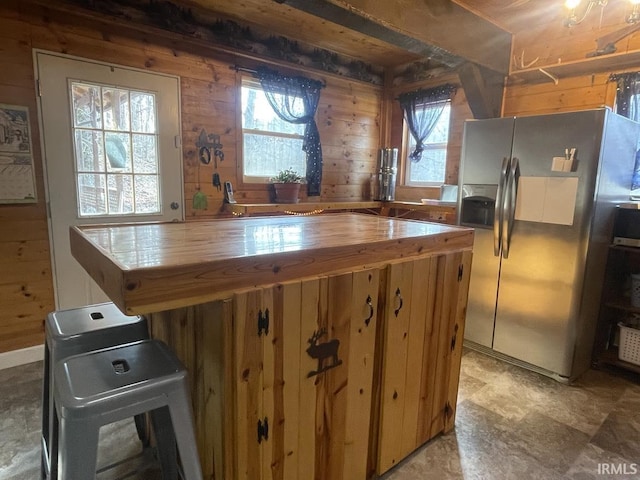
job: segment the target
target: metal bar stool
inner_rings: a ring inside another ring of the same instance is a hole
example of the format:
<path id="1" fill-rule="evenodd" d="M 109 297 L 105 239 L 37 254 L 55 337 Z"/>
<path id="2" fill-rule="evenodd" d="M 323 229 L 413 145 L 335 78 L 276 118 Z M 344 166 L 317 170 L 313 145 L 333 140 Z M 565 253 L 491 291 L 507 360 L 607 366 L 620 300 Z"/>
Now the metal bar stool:
<path id="1" fill-rule="evenodd" d="M 53 416 L 53 370 L 56 363 L 70 356 L 122 344 L 129 343 L 149 338 L 147 322 L 143 316 L 125 316 L 112 302 L 53 312 L 46 317 L 45 328 L 46 337 L 44 361 L 42 405 L 42 430 L 41 479 L 49 477 L 55 480 L 57 471 L 55 464 L 57 459 L 50 456 L 52 445 L 56 440 L 52 426 Z M 146 424 L 144 417 L 136 417 L 136 425 L 144 447 L 149 443 L 145 432 Z"/>
<path id="2" fill-rule="evenodd" d="M 59 429 L 58 452 L 58 466 L 60 479 L 95 479 L 97 453 L 100 427 L 145 412 L 163 410 L 167 413 L 173 428 L 185 480 L 203 480 L 193 427 L 192 412 L 186 370 L 165 344 L 157 340 L 146 340 L 138 342 L 73 356 L 56 364 L 54 371 L 54 426 Z M 167 448 L 159 444 L 159 449 Z M 160 437 L 157 442 L 165 441 Z"/>

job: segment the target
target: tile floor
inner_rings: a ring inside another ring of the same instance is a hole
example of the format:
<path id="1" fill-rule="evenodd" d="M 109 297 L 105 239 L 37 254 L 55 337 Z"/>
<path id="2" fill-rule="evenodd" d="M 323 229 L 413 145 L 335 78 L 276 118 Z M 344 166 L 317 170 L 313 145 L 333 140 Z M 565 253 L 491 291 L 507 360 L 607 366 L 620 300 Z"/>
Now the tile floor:
<path id="1" fill-rule="evenodd" d="M 457 418 L 455 430 L 430 442 L 381 478 L 385 480 L 450 479 L 506 480 L 605 479 L 640 479 L 640 385 L 609 373 L 591 370 L 569 387 L 552 380 L 472 351 L 466 351 L 463 357 Z M 41 362 L 0 371 L 0 480 L 37 480 L 39 473 L 39 451 Z M 136 439 L 131 421 L 113 426 L 107 433 L 100 454 L 102 464 L 109 462 L 110 445 L 121 445 L 126 437 Z M 159 478 L 158 471 L 152 469 L 126 477 L 133 480 Z M 113 472 L 108 472 L 98 478 L 113 478 Z M 132 465 L 149 465 L 144 460 Z M 135 440 L 129 448 L 135 449 Z"/>

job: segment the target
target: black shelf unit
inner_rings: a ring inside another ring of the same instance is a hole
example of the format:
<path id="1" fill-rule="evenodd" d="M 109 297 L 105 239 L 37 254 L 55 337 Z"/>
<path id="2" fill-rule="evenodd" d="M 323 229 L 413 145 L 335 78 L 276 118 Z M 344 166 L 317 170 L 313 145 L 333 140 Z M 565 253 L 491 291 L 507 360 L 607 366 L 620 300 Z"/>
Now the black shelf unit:
<path id="1" fill-rule="evenodd" d="M 610 245 L 608 253 L 601 303 L 593 355 L 594 366 L 609 365 L 621 368 L 640 374 L 640 366 L 620 360 L 618 356 L 617 340 L 619 336 L 618 322 L 623 321 L 633 314 L 640 314 L 640 307 L 636 307 L 631 304 L 630 289 L 630 279 L 631 273 L 640 273 L 640 247 L 633 247 L 617 245 Z"/>

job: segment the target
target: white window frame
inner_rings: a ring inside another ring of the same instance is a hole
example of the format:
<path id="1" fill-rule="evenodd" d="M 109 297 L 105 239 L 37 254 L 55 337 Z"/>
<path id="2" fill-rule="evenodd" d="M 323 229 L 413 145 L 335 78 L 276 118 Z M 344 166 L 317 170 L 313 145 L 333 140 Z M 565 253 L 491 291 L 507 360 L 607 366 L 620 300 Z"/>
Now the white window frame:
<path id="1" fill-rule="evenodd" d="M 282 132 L 276 132 L 265 130 L 244 128 L 243 124 L 242 103 L 242 91 L 245 87 L 262 90 L 260 83 L 254 78 L 243 76 L 241 82 L 240 98 L 238 103 L 239 107 L 240 117 L 241 117 L 239 122 L 242 136 L 241 143 L 244 147 L 244 137 L 245 133 L 256 135 L 262 135 L 270 137 L 289 138 L 304 140 L 304 135 L 300 135 Z M 269 183 L 271 176 L 263 176 L 249 175 L 245 174 L 245 152 L 243 146 L 242 151 L 242 164 L 241 168 L 242 182 L 248 184 L 264 184 Z M 303 178 L 306 174 L 306 170 L 303 172 L 299 172 Z"/>
<path id="2" fill-rule="evenodd" d="M 445 163 L 442 181 L 433 181 L 427 182 L 411 181 L 411 165 L 413 163 L 409 157 L 413 150 L 412 146 L 415 142 L 408 128 L 406 120 L 403 118 L 403 162 L 404 185 L 412 187 L 438 187 L 446 183 L 446 172 L 448 159 L 447 155 L 451 126 L 451 102 L 449 99 L 445 108 L 449 108 L 449 123 L 447 127 L 447 141 L 435 143 L 423 143 L 423 153 L 432 150 L 439 150 L 444 149 L 445 153 Z M 429 103 L 423 106 L 428 107 Z"/>

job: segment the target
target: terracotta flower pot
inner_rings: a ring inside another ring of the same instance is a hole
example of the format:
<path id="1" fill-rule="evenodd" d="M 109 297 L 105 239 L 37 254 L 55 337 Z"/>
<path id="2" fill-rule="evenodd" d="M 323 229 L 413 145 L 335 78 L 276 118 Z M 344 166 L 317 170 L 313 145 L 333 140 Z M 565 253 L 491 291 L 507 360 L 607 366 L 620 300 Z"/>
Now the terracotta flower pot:
<path id="1" fill-rule="evenodd" d="M 300 183 L 274 183 L 275 194 L 275 198 L 277 203 L 298 203 L 298 196 L 300 187 Z"/>

